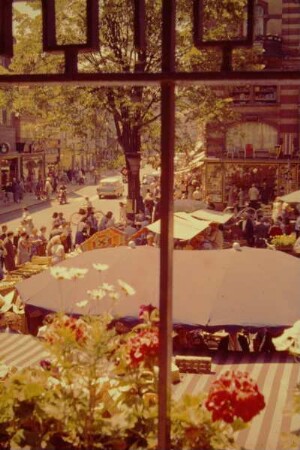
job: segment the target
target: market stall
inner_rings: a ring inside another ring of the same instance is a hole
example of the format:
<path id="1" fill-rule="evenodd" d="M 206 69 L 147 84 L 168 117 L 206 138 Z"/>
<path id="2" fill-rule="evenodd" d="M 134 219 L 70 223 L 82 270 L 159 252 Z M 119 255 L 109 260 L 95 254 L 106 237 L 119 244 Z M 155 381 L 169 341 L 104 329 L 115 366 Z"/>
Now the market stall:
<path id="1" fill-rule="evenodd" d="M 292 325 L 299 318 L 300 302 L 300 265 L 297 259 L 282 252 L 243 247 L 238 250 L 233 249 L 206 251 L 174 251 L 174 285 L 173 318 L 174 323 L 201 326 L 211 330 L 243 328 L 253 329 L 262 328 L 279 328 Z M 16 287 L 21 299 L 25 304 L 26 315 L 30 325 L 33 316 L 44 315 L 50 311 L 62 311 L 72 314 L 99 314 L 111 309 L 120 317 L 137 317 L 140 304 L 151 303 L 158 306 L 159 278 L 159 249 L 146 246 L 133 248 L 124 247 L 101 249 L 83 253 L 69 260 L 62 262 L 61 266 L 66 269 L 74 267 L 89 269 L 84 278 L 71 281 L 55 279 L 48 270 L 19 283 Z M 100 300 L 91 300 L 82 306 L 81 302 L 89 297 L 87 292 L 98 288 L 103 283 L 113 286 L 117 284 L 117 280 L 124 280 L 136 290 L 132 297 L 115 302 L 107 295 Z M 94 266 L 95 262 L 109 266 L 107 270 L 99 273 Z"/>

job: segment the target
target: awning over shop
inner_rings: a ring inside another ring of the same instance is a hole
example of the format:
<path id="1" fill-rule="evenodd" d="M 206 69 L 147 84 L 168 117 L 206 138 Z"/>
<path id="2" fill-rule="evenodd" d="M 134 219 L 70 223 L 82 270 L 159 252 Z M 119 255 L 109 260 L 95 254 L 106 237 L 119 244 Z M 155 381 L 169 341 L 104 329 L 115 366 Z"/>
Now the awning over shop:
<path id="1" fill-rule="evenodd" d="M 229 221 L 234 215 L 233 213 L 225 213 L 217 211 L 211 210 L 200 209 L 200 210 L 190 213 L 191 216 L 201 220 L 223 224 Z"/>
<path id="2" fill-rule="evenodd" d="M 203 209 L 207 208 L 208 204 L 203 201 L 190 199 L 177 199 L 175 200 L 174 201 L 174 212 L 191 212 L 196 211 L 203 208 Z"/>
<path id="3" fill-rule="evenodd" d="M 202 166 L 204 164 L 204 160 L 206 156 L 204 151 L 199 154 L 192 160 L 189 162 L 188 166 L 185 167 L 176 171 L 175 174 L 181 174 L 186 173 L 197 168 Z"/>
<path id="4" fill-rule="evenodd" d="M 191 239 L 201 232 L 208 228 L 209 224 L 207 221 L 197 220 L 192 218 L 189 214 L 185 213 L 175 213 L 174 218 L 174 238 L 183 240 L 187 240 Z M 146 228 L 156 234 L 160 234 L 160 220 L 148 225 Z"/>
<path id="5" fill-rule="evenodd" d="M 283 202 L 290 203 L 300 203 L 300 190 L 299 190 L 292 192 L 281 197 L 280 198 Z"/>

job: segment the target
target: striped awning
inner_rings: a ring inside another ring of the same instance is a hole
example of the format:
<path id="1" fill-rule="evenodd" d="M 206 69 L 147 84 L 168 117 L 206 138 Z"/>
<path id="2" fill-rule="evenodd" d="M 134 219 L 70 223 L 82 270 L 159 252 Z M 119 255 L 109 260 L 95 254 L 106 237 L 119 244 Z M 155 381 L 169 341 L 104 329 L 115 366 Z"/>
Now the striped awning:
<path id="1" fill-rule="evenodd" d="M 20 368 L 32 366 L 38 364 L 41 360 L 46 358 L 49 354 L 38 339 L 30 335 L 4 333 L 0 333 L 0 361 L 9 366 Z"/>
<path id="2" fill-rule="evenodd" d="M 184 393 L 193 394 L 208 390 L 211 382 L 227 370 L 238 370 L 247 371 L 253 379 L 258 384 L 260 391 L 264 394 L 266 406 L 264 410 L 257 416 L 252 421 L 249 427 L 238 434 L 237 442 L 240 446 L 249 450 L 281 450 L 285 448 L 282 442 L 283 434 L 296 429 L 300 428 L 300 419 L 299 415 L 290 416 L 287 410 L 291 411 L 293 390 L 300 379 L 300 364 L 287 355 L 276 353 L 271 354 L 253 353 L 248 354 L 242 353 L 228 352 L 227 356 L 217 354 L 213 357 L 212 374 L 186 374 L 182 375 L 182 380 L 179 384 L 174 386 L 173 399 L 179 399 Z"/>

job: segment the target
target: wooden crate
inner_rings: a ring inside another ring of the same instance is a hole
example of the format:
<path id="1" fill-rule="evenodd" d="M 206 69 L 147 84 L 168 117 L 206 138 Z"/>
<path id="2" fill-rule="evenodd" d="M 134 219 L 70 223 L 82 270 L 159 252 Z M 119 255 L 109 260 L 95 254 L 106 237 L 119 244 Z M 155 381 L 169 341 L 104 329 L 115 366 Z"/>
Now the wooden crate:
<path id="1" fill-rule="evenodd" d="M 50 266 L 51 264 L 52 258 L 48 256 L 33 256 L 31 260 L 31 263 L 34 265 L 41 265 Z"/>
<path id="2" fill-rule="evenodd" d="M 204 373 L 210 373 L 211 371 L 211 362 L 212 358 L 210 357 L 198 356 L 189 356 L 177 355 L 175 358 L 175 363 L 179 369 L 180 372 L 185 373 L 197 373 L 195 374 Z"/>

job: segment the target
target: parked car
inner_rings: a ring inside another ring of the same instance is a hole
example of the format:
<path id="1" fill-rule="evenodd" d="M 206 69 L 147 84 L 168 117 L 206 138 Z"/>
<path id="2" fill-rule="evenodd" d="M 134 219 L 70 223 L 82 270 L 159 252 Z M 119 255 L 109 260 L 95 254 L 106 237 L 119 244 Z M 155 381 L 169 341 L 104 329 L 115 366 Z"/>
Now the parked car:
<path id="1" fill-rule="evenodd" d="M 122 180 L 122 178 L 118 176 L 114 177 L 109 177 L 101 179 L 97 188 L 97 193 L 99 197 L 99 199 L 107 197 L 114 197 L 119 198 L 123 196 L 124 190 L 124 186 Z"/>

